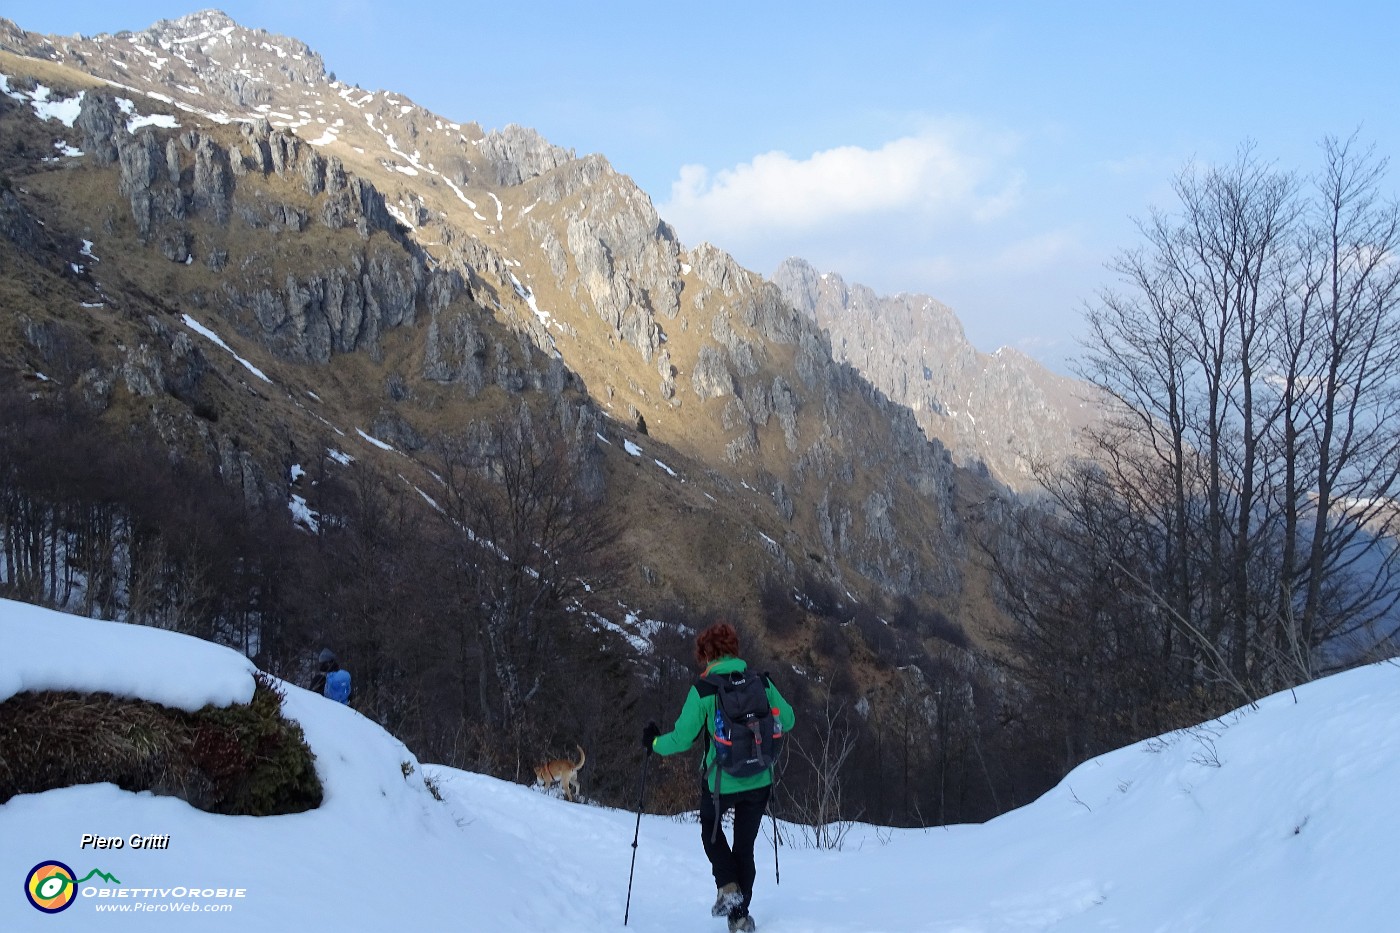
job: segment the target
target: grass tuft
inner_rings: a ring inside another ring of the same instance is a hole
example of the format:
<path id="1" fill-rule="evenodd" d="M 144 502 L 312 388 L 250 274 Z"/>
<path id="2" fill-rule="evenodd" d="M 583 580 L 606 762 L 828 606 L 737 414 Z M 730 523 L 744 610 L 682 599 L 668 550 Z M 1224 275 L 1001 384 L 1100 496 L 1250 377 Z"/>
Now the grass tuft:
<path id="1" fill-rule="evenodd" d="M 208 706 L 194 713 L 104 693 L 60 691 L 24 692 L 0 703 L 0 805 L 19 793 L 36 793 L 73 785 L 108 782 L 125 789 L 180 797 L 199 809 L 221 814 L 258 816 L 302 812 L 319 806 L 323 793 L 300 725 L 281 716 L 282 693 L 271 679 L 259 672 L 252 701 L 223 708 Z"/>

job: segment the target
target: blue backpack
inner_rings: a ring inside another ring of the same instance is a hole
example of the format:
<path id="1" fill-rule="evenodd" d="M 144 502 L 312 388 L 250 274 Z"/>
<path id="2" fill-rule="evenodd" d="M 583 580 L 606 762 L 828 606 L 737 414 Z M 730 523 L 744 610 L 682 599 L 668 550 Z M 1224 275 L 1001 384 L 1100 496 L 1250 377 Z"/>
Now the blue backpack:
<path id="1" fill-rule="evenodd" d="M 349 673 L 341 668 L 334 671 L 327 673 L 324 690 L 324 696 L 343 704 L 348 704 L 351 686 L 351 679 Z"/>

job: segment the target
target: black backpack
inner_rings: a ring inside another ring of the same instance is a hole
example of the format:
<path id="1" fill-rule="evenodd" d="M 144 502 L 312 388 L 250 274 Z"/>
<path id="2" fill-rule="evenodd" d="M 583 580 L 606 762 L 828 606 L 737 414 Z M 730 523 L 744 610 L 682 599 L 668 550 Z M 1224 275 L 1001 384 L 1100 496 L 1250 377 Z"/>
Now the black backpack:
<path id="1" fill-rule="evenodd" d="M 726 674 L 713 674 L 700 678 L 700 683 L 712 688 L 716 697 L 714 725 L 712 740 L 715 748 L 715 765 L 727 774 L 736 777 L 751 777 L 772 766 L 780 753 L 784 736 L 777 709 L 770 705 L 766 692 L 767 674 L 756 675 L 745 670 Z"/>

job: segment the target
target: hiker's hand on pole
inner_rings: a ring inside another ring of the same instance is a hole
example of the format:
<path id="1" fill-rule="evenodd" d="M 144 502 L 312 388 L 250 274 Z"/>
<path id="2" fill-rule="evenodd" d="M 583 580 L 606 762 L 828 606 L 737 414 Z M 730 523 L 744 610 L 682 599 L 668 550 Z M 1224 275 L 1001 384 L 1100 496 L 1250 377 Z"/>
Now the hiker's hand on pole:
<path id="1" fill-rule="evenodd" d="M 654 722 L 649 722 L 644 728 L 642 734 L 642 742 L 647 753 L 649 754 L 653 753 L 653 741 L 662 734 L 658 725 Z"/>

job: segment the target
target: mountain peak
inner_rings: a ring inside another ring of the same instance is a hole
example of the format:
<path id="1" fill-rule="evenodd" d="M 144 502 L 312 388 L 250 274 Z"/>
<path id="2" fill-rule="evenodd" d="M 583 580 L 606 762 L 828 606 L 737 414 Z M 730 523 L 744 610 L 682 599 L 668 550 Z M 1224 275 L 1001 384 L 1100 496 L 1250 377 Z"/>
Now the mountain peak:
<path id="1" fill-rule="evenodd" d="M 250 84 L 276 86 L 282 84 L 311 85 L 324 83 L 328 78 L 321 57 L 300 40 L 245 27 L 219 9 L 207 9 L 173 19 L 160 20 L 144 30 L 92 37 L 93 41 L 121 61 L 125 52 L 128 72 L 132 63 L 142 66 L 128 76 L 140 80 L 144 70 L 166 86 L 203 85 L 217 92 L 221 88 L 235 88 Z M 246 104 L 242 94 L 234 99 Z"/>
<path id="2" fill-rule="evenodd" d="M 218 9 L 210 8 L 173 19 L 158 21 L 151 29 L 156 30 L 166 30 L 191 34 L 201 30 L 236 29 L 240 25 L 229 15 Z"/>

